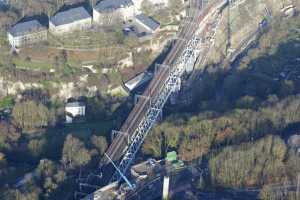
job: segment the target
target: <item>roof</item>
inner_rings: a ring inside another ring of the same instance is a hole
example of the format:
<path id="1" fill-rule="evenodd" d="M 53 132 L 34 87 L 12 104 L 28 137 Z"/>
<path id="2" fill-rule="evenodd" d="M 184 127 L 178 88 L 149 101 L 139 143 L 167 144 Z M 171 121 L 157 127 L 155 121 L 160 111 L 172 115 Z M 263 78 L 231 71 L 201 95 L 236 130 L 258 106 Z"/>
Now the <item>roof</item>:
<path id="1" fill-rule="evenodd" d="M 127 88 L 127 89 L 131 91 L 143 84 L 149 81 L 153 76 L 153 74 L 149 72 L 146 71 L 146 72 L 141 73 L 133 78 L 126 82 L 125 85 Z"/>
<path id="2" fill-rule="evenodd" d="M 15 24 L 8 32 L 12 35 L 16 37 L 17 36 L 27 35 L 28 34 L 41 31 L 44 30 L 48 29 L 47 28 L 41 24 L 38 20 L 29 20 L 31 21 L 22 22 Z"/>
<path id="3" fill-rule="evenodd" d="M 170 162 L 178 160 L 177 159 L 177 153 L 174 151 L 170 152 L 168 152 L 167 155 L 166 160 Z"/>
<path id="4" fill-rule="evenodd" d="M 86 105 L 82 102 L 70 102 L 66 104 L 66 107 L 83 107 Z"/>
<path id="5" fill-rule="evenodd" d="M 150 29 L 154 31 L 158 28 L 159 28 L 160 24 L 158 22 L 151 18 L 143 14 L 140 14 L 136 16 L 136 20 L 137 19 L 146 26 L 150 28 Z"/>
<path id="6" fill-rule="evenodd" d="M 102 0 L 96 5 L 95 9 L 100 12 L 110 11 L 119 9 L 120 8 L 132 6 L 134 5 L 132 1 L 133 0 Z"/>
<path id="7" fill-rule="evenodd" d="M 84 7 L 80 6 L 82 7 L 73 8 L 63 11 L 57 13 L 53 16 L 50 19 L 51 22 L 56 26 L 73 23 L 73 22 L 84 19 L 91 18 L 91 16 L 87 10 Z"/>

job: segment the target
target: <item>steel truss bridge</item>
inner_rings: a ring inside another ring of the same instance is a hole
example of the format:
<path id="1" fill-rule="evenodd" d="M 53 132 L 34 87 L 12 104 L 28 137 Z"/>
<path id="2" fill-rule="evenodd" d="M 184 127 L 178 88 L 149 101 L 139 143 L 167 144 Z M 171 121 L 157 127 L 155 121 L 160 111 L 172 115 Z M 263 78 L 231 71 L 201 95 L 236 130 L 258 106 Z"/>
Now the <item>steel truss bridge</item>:
<path id="1" fill-rule="evenodd" d="M 136 104 L 123 125 L 119 131 L 113 131 L 114 138 L 106 153 L 112 160 L 119 163 L 118 168 L 124 175 L 132 163 L 145 138 L 158 119 L 161 115 L 164 106 L 172 93 L 177 91 L 180 84 L 182 75 L 183 75 L 188 67 L 195 64 L 201 53 L 201 45 L 203 39 L 198 31 L 200 23 L 204 21 L 209 13 L 218 10 L 226 4 L 228 0 L 210 0 L 210 3 L 206 7 L 202 9 L 203 3 L 204 0 L 190 0 L 190 7 L 188 15 L 184 21 L 182 29 L 177 35 L 175 42 L 173 42 L 171 50 L 162 64 L 157 64 L 154 77 L 143 94 L 137 100 Z M 86 200 L 100 199 L 96 190 L 93 194 L 86 196 Z M 114 172 L 110 181 L 120 181 L 121 178 L 118 172 Z M 109 164 L 109 160 L 105 157 L 103 157 L 100 163 L 100 167 L 104 166 Z"/>

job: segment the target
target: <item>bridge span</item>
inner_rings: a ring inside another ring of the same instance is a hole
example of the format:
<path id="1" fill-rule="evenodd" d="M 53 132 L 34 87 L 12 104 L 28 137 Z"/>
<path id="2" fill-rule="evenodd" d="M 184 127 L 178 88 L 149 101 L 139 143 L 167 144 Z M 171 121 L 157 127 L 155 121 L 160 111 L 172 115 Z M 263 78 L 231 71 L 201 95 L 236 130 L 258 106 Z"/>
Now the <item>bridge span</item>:
<path id="1" fill-rule="evenodd" d="M 228 0 L 211 0 L 209 4 L 204 8 L 201 8 L 204 0 L 190 0 L 190 6 L 188 14 L 184 21 L 182 28 L 178 33 L 176 39 L 172 45 L 172 48 L 162 64 L 157 64 L 157 69 L 154 77 L 142 95 L 137 102 L 119 131 L 115 131 L 115 136 L 106 152 L 106 153 L 114 162 L 118 163 L 118 166 L 121 172 L 125 174 L 133 161 L 145 138 L 161 114 L 164 106 L 171 94 L 176 91 L 178 84 L 180 84 L 181 78 L 188 66 L 195 65 L 195 64 L 201 53 L 201 44 L 203 39 L 201 36 L 200 25 L 205 28 L 207 17 L 213 13 L 217 13 L 227 4 Z M 88 200 L 100 200 L 101 196 L 97 197 L 97 191 L 83 199 Z M 108 165 L 110 161 L 105 157 L 103 157 L 100 163 L 100 167 Z M 116 171 L 112 176 L 111 181 L 120 181 L 120 176 Z M 110 172 L 102 172 L 106 174 Z"/>

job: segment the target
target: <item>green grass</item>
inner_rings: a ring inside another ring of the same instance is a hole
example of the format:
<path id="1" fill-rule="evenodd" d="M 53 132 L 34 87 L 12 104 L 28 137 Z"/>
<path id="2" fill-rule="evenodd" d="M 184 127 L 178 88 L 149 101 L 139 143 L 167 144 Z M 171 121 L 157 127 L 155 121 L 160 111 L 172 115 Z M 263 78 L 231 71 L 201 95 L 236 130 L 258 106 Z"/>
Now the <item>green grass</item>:
<path id="1" fill-rule="evenodd" d="M 51 35 L 48 40 L 50 44 L 51 45 L 58 46 L 62 46 L 72 48 L 83 48 L 81 49 L 89 48 L 93 47 L 92 48 L 108 46 L 114 45 L 116 44 L 115 40 L 115 36 L 113 34 L 102 31 L 82 31 L 78 32 L 74 32 L 71 34 L 67 34 L 61 37 L 56 37 L 58 36 Z"/>
<path id="2" fill-rule="evenodd" d="M 112 121 L 99 121 L 95 122 L 92 122 L 82 123 L 67 125 L 63 128 L 63 131 L 67 133 L 71 133 L 75 136 L 81 139 L 85 140 L 89 139 L 92 134 L 92 132 L 95 132 L 96 135 L 99 135 L 106 136 L 106 133 L 111 129 L 112 125 Z"/>
<path id="3" fill-rule="evenodd" d="M 54 82 L 55 82 L 55 80 L 51 81 L 46 80 L 42 80 L 38 82 L 45 88 L 50 88 L 51 87 L 51 83 Z"/>
<path id="4" fill-rule="evenodd" d="M 43 71 L 47 71 L 51 68 L 51 64 L 49 63 L 33 61 L 29 61 L 19 58 L 13 58 L 13 63 L 18 67 L 16 68 L 31 70 Z"/>
<path id="5" fill-rule="evenodd" d="M 112 71 L 112 72 L 108 74 L 109 78 L 111 81 L 111 85 L 115 86 L 119 85 L 122 81 L 122 79 L 121 74 L 117 71 Z"/>
<path id="6" fill-rule="evenodd" d="M 157 12 L 153 13 L 152 18 L 159 22 L 162 25 L 160 26 L 165 26 L 175 22 L 173 22 L 171 16 L 171 12 L 167 10 L 159 10 L 159 12 Z"/>
<path id="7" fill-rule="evenodd" d="M 8 45 L 7 36 L 5 32 L 0 32 L 0 47 L 5 46 L 7 46 Z"/>
<path id="8" fill-rule="evenodd" d="M 14 98 L 11 96 L 8 96 L 4 97 L 4 98 L 0 100 L 0 109 L 10 108 L 13 107 L 13 106 L 15 102 L 14 103 Z"/>

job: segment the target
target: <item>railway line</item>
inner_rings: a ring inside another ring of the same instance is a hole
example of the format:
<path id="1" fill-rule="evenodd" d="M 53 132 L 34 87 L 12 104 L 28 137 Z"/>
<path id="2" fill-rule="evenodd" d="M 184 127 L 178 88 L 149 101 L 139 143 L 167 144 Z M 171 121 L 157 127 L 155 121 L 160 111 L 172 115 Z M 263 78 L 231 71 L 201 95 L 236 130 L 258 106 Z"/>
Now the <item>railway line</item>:
<path id="1" fill-rule="evenodd" d="M 135 130 L 141 121 L 146 111 L 149 107 L 153 99 L 157 98 L 157 97 L 161 92 L 164 82 L 168 78 L 169 72 L 172 68 L 176 61 L 183 51 L 185 46 L 195 33 L 198 28 L 197 24 L 199 25 L 200 23 L 214 6 L 218 5 L 221 1 L 216 1 L 208 6 L 203 12 L 199 12 L 202 5 L 202 0 L 192 0 L 190 6 L 191 8 L 189 14 L 184 23 L 186 25 L 182 28 L 177 37 L 178 38 L 172 48 L 171 52 L 167 56 L 157 73 L 145 91 L 142 96 L 146 98 L 144 98 L 139 100 L 131 112 L 121 128 L 118 135 L 116 137 L 112 142 L 106 153 L 109 155 L 112 160 L 117 161 L 122 157 L 123 153 L 126 149 L 128 140 L 130 141 L 134 138 L 135 134 L 134 135 Z M 108 164 L 108 160 L 104 157 L 101 162 L 102 165 Z"/>
<path id="2" fill-rule="evenodd" d="M 146 136 L 155 123 L 161 113 L 163 108 L 169 97 L 176 87 L 176 84 L 180 83 L 180 79 L 184 72 L 187 66 L 194 65 L 201 52 L 199 49 L 201 42 L 201 32 L 199 32 L 200 24 L 206 27 L 207 17 L 210 13 L 214 13 L 226 5 L 227 0 L 211 0 L 204 10 L 202 7 L 204 0 L 190 0 L 190 8 L 188 13 L 188 17 L 185 18 L 182 28 L 177 35 L 175 42 L 172 44 L 171 49 L 162 63 L 157 66 L 161 66 L 156 72 L 154 77 L 142 95 L 142 98 L 137 102 L 120 129 L 115 136 L 106 152 L 109 158 L 117 164 L 121 173 L 125 173 L 135 157 Z M 112 177 L 109 181 L 120 181 L 120 175 L 116 172 L 112 173 L 108 168 L 112 169 L 108 159 L 105 155 L 100 162 L 100 170 L 107 178 Z M 101 199 L 101 194 L 96 190 L 95 192 L 87 196 L 85 199 Z"/>
<path id="3" fill-rule="evenodd" d="M 175 43 L 171 51 L 167 56 L 165 60 L 161 65 L 166 67 L 160 68 L 155 76 L 145 91 L 142 96 L 147 97 L 147 99 L 143 99 L 139 100 L 131 112 L 123 125 L 120 130 L 120 132 L 112 142 L 112 143 L 106 153 L 115 161 L 119 160 L 123 152 L 127 145 L 128 137 L 131 139 L 134 135 L 134 131 L 142 119 L 143 115 L 149 106 L 151 100 L 157 97 L 161 91 L 161 87 L 164 82 L 168 76 L 168 73 L 172 65 L 182 52 L 185 44 L 189 40 L 196 30 L 198 26 L 195 26 L 198 13 L 199 9 L 202 4 L 201 0 L 192 0 L 190 7 L 197 8 L 195 9 L 191 9 L 189 16 L 185 22 L 188 25 L 182 29 L 178 35 L 178 39 Z M 107 164 L 108 161 L 105 157 L 102 161 L 102 164 Z M 194 20 L 187 21 L 192 18 Z"/>
<path id="4" fill-rule="evenodd" d="M 185 67 L 190 64 L 194 65 L 198 56 L 200 51 L 197 50 L 201 39 L 197 32 L 201 23 L 205 21 L 206 17 L 213 9 L 217 10 L 220 9 L 220 3 L 223 7 L 227 0 L 212 0 L 208 6 L 200 12 L 201 7 L 203 4 L 202 0 L 190 0 L 190 7 L 188 15 L 184 21 L 182 29 L 178 34 L 174 43 L 171 49 L 161 66 L 144 92 L 141 99 L 137 102 L 120 129 L 107 150 L 106 153 L 114 162 L 119 163 L 120 171 L 125 173 L 135 156 L 148 132 L 155 123 L 161 111 L 168 98 L 173 91 L 175 85 L 185 71 Z M 104 156 L 100 162 L 100 169 L 105 169 L 105 167 L 109 166 L 109 160 Z M 115 172 L 112 177 L 111 181 L 118 181 L 120 178 L 116 172 Z M 101 170 L 106 175 L 110 172 Z"/>
<path id="5" fill-rule="evenodd" d="M 120 164 L 124 169 L 125 172 L 131 161 L 125 156 L 131 157 L 135 157 L 129 154 L 135 154 L 141 144 L 137 144 L 136 137 L 137 140 L 142 139 L 147 133 L 140 134 L 146 128 L 148 132 L 154 123 L 149 125 L 149 122 L 145 122 L 145 118 L 149 115 L 157 115 L 157 112 L 161 112 L 165 100 L 159 98 L 165 91 L 166 85 L 169 80 L 171 71 L 177 70 L 176 67 L 181 57 L 188 53 L 194 53 L 195 49 L 187 49 L 191 42 L 191 40 L 201 36 L 196 36 L 196 33 L 201 23 L 213 8 L 217 8 L 222 3 L 222 7 L 226 4 L 227 0 L 217 0 L 207 6 L 207 8 L 200 12 L 201 5 L 203 5 L 201 0 L 191 0 L 191 4 L 190 7 L 194 8 L 189 13 L 189 17 L 186 18 L 183 28 L 180 31 L 171 51 L 161 65 L 162 66 L 145 91 L 142 96 L 145 98 L 137 102 L 137 103 L 129 115 L 127 119 L 121 128 L 119 133 L 115 139 L 112 142 L 106 153 L 113 161 L 119 161 L 123 155 L 123 159 Z M 108 165 L 108 161 L 105 157 L 101 162 L 102 165 Z M 162 105 L 155 106 L 152 102 L 157 102 Z M 128 148 L 135 149 L 128 153 Z M 157 116 L 150 116 L 156 120 Z M 152 106 L 156 107 L 154 111 L 151 107 Z M 196 48 L 196 46 L 192 46 L 192 48 Z M 189 55 L 191 58 L 193 55 Z"/>

